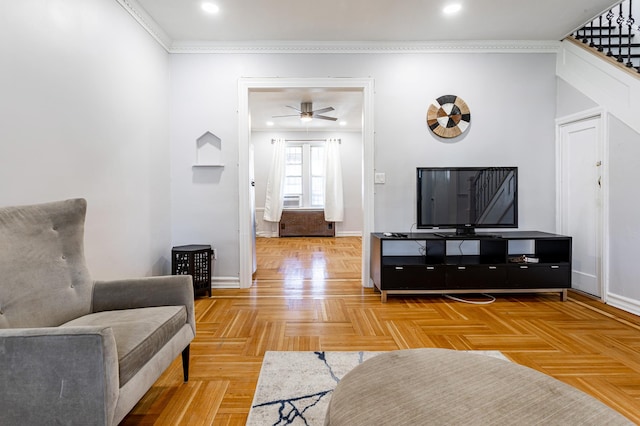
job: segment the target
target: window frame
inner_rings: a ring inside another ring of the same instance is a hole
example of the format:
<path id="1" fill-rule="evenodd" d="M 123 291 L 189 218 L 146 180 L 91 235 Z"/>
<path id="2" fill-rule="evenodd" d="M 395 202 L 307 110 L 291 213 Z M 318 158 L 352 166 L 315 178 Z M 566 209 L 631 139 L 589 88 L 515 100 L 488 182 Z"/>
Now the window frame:
<path id="1" fill-rule="evenodd" d="M 301 188 L 302 192 L 301 194 L 286 192 L 286 184 L 283 192 L 283 196 L 301 196 L 300 207 L 285 207 L 285 209 L 324 209 L 324 181 L 325 177 L 324 162 L 324 157 L 326 154 L 326 145 L 324 141 L 301 141 L 291 140 L 286 142 L 286 149 L 287 154 L 284 167 L 289 166 L 288 155 L 290 147 L 302 147 L 301 166 Z M 322 178 L 322 204 L 312 204 L 312 182 L 314 178 Z M 322 148 L 322 160 L 321 173 L 319 174 L 312 170 L 312 149 Z M 297 175 L 288 175 L 285 168 L 285 179 L 290 176 L 299 176 Z"/>

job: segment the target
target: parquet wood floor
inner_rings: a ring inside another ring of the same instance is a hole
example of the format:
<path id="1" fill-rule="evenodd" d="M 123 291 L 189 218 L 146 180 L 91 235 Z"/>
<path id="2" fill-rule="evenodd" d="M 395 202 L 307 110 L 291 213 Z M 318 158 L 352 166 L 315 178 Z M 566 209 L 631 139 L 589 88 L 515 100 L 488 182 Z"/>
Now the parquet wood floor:
<path id="1" fill-rule="evenodd" d="M 498 295 L 494 303 L 486 305 L 465 304 L 439 296 L 391 297 L 384 305 L 375 291 L 360 286 L 360 239 L 348 237 L 334 238 L 302 238 L 258 239 L 258 268 L 252 288 L 244 290 L 215 290 L 212 297 L 196 298 L 197 336 L 191 346 L 191 364 L 190 381 L 183 385 L 180 359 L 176 360 L 121 425 L 244 425 L 252 400 L 264 353 L 269 350 L 311 351 L 392 350 L 421 347 L 485 350 L 500 350 L 513 361 L 546 373 L 587 392 L 640 424 L 640 318 L 571 291 L 567 302 L 560 302 L 556 294 Z"/>

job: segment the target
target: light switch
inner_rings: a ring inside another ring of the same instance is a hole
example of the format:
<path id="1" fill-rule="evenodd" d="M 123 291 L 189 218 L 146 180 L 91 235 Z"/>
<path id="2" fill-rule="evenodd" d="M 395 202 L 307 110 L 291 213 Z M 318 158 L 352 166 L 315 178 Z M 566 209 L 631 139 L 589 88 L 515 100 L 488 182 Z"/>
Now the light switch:
<path id="1" fill-rule="evenodd" d="M 386 180 L 386 176 L 385 173 L 381 172 L 376 172 L 374 176 L 374 183 L 379 184 L 384 184 Z"/>

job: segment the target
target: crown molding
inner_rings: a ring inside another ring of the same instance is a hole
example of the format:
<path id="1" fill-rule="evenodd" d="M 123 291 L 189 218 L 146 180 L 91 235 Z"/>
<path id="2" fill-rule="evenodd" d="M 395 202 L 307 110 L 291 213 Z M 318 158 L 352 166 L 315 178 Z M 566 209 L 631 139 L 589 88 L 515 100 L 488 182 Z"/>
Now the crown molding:
<path id="1" fill-rule="evenodd" d="M 557 53 L 560 48 L 560 41 L 548 40 L 479 40 L 425 41 L 383 41 L 379 42 L 365 41 L 349 41 L 335 42 L 313 41 L 241 41 L 219 42 L 195 41 L 173 41 L 160 26 L 144 9 L 136 0 L 116 0 L 167 52 L 179 54 L 221 53 L 228 54 L 272 54 L 276 53 L 297 54 L 311 54 L 396 53 L 400 54 L 427 53 Z"/>
<path id="2" fill-rule="evenodd" d="M 157 42 L 168 52 L 170 52 L 170 47 L 172 44 L 172 40 L 149 14 L 144 9 L 136 0 L 116 0 Z"/>
<path id="3" fill-rule="evenodd" d="M 422 42 L 413 41 L 383 42 L 356 41 L 342 42 L 293 41 L 253 42 L 244 41 L 234 42 L 172 42 L 169 53 L 225 53 L 248 54 L 299 53 L 305 54 L 316 53 L 334 54 L 373 53 L 405 53 L 409 54 L 416 53 L 557 53 L 560 47 L 560 41 L 498 40 L 466 40 L 462 41 L 444 41 Z"/>

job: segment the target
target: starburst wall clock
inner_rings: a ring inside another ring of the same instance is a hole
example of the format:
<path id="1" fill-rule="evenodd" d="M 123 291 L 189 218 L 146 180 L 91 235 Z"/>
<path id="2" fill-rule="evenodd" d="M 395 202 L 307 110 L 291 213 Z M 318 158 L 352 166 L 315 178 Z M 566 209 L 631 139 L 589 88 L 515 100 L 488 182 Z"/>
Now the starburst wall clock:
<path id="1" fill-rule="evenodd" d="M 469 126 L 470 122 L 470 111 L 466 103 L 459 97 L 455 95 L 445 95 L 437 98 L 435 102 L 429 106 L 427 113 L 427 124 L 433 133 L 443 138 L 453 138 L 458 136 L 465 132 Z"/>

